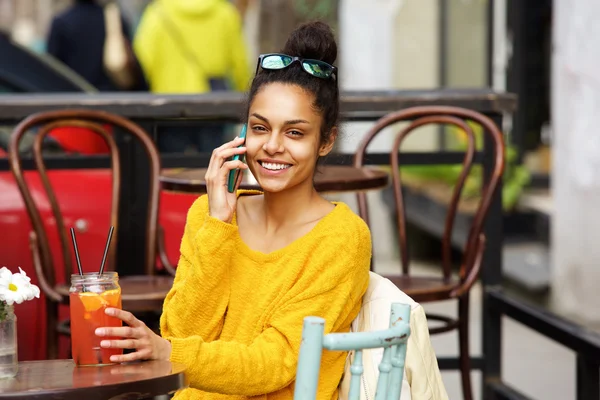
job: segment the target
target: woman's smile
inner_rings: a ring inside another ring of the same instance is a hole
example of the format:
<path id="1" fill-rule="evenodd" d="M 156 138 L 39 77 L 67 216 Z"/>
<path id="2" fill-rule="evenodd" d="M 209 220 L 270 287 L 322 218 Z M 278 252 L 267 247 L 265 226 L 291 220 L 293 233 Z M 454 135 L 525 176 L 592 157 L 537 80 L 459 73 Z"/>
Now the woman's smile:
<path id="1" fill-rule="evenodd" d="M 288 171 L 292 166 L 292 164 L 286 162 L 275 160 L 265 159 L 263 160 L 258 160 L 258 163 L 261 167 L 262 173 L 269 173 L 275 175 L 284 173 Z"/>

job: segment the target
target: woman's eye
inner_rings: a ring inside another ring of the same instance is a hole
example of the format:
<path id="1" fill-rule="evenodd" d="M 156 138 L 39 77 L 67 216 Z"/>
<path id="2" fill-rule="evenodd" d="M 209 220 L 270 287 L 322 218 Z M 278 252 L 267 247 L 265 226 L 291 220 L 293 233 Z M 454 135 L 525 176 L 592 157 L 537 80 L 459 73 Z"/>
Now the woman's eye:
<path id="1" fill-rule="evenodd" d="M 262 126 L 253 126 L 252 129 L 253 131 L 260 132 L 264 132 L 267 130 Z"/>
<path id="2" fill-rule="evenodd" d="M 302 133 L 298 131 L 292 130 L 294 131 L 289 131 L 288 134 L 295 137 L 299 137 L 303 136 L 303 133 Z"/>

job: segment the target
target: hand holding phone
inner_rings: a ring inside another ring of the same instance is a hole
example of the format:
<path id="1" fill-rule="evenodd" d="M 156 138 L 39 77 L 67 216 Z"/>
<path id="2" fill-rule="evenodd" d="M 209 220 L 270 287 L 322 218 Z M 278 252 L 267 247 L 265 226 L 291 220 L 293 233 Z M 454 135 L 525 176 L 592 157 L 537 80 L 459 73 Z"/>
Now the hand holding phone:
<path id="1" fill-rule="evenodd" d="M 237 197 L 235 190 L 239 182 L 237 178 L 242 170 L 248 169 L 248 166 L 242 161 L 240 156 L 244 155 L 246 151 L 244 144 L 246 132 L 245 133 L 245 126 L 242 130 L 241 135 L 232 140 L 225 143 L 213 151 L 208 167 L 205 174 L 206 188 L 209 205 L 209 215 L 226 223 L 230 223 L 236 210 L 237 202 Z"/>
<path id="2" fill-rule="evenodd" d="M 233 170 L 229 171 L 228 178 L 228 192 L 232 194 L 235 190 L 237 181 L 238 181 L 238 177 L 241 172 L 238 168 Z M 245 140 L 238 147 L 244 146 L 245 142 L 246 132 L 247 130 L 247 126 L 248 125 L 244 124 L 240 133 L 239 137 Z M 233 161 L 241 159 L 244 160 L 244 155 L 235 154 L 231 159 Z"/>

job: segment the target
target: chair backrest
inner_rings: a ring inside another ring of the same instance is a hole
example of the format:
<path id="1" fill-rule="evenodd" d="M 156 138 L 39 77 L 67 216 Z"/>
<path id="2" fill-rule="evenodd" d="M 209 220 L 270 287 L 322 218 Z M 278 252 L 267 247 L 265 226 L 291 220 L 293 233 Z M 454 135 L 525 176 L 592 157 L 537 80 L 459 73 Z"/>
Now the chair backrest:
<path id="1" fill-rule="evenodd" d="M 484 243 L 484 238 L 482 233 L 484 221 L 490 206 L 493 195 L 498 186 L 504 170 L 505 149 L 501 131 L 491 119 L 475 111 L 458 107 L 440 106 L 421 106 L 406 109 L 383 116 L 368 132 L 360 144 L 354 156 L 354 165 L 360 167 L 364 165 L 367 147 L 378 134 L 390 125 L 406 121 L 410 123 L 398 133 L 390 151 L 390 161 L 394 196 L 399 233 L 398 238 L 401 254 L 402 274 L 409 275 L 409 257 L 407 241 L 405 208 L 400 177 L 400 147 L 405 138 L 416 129 L 425 125 L 434 124 L 452 125 L 462 130 L 467 135 L 467 144 L 462 164 L 462 169 L 453 190 L 446 216 L 442 244 L 442 265 L 444 278 L 449 279 L 451 275 L 451 245 L 452 233 L 463 189 L 472 166 L 476 149 L 475 134 L 466 121 L 471 121 L 481 125 L 485 134 L 491 136 L 494 147 L 493 169 L 488 181 L 483 185 L 479 202 L 475 211 L 464 251 L 464 259 L 460 269 L 461 284 L 474 281 L 477 274 L 472 268 L 481 260 Z M 369 224 L 366 194 L 362 192 L 357 195 L 360 216 Z M 464 291 L 464 287 L 459 290 Z"/>
<path id="2" fill-rule="evenodd" d="M 149 135 L 138 125 L 120 116 L 101 111 L 79 109 L 43 112 L 31 115 L 16 126 L 12 134 L 9 146 L 9 163 L 24 201 L 28 215 L 31 221 L 33 230 L 30 235 L 30 244 L 35 257 L 39 256 L 42 271 L 36 271 L 40 276 L 40 284 L 49 291 L 56 283 L 53 259 L 46 229 L 39 209 L 24 176 L 19 147 L 20 142 L 28 131 L 33 128 L 37 129 L 32 149 L 35 167 L 38 173 L 54 219 L 61 248 L 65 277 L 68 281 L 73 270 L 71 245 L 62 213 L 46 169 L 42 154 L 43 139 L 56 128 L 67 127 L 85 128 L 99 135 L 108 146 L 112 169 L 110 223 L 115 229 L 110 250 L 107 259 L 106 270 L 114 269 L 115 253 L 118 234 L 119 199 L 121 183 L 119 150 L 113 135 L 105 128 L 107 124 L 133 136 L 143 147 L 149 159 L 149 187 L 145 258 L 145 272 L 153 275 L 156 255 L 157 219 L 159 200 L 159 184 L 160 160 L 158 152 Z"/>
<path id="3" fill-rule="evenodd" d="M 348 400 L 358 400 L 360 396 L 361 377 L 364 371 L 362 357 L 362 349 L 384 348 L 383 359 L 379 366 L 379 376 L 376 393 L 375 400 L 396 400 L 400 398 L 406 353 L 406 344 L 410 334 L 410 317 L 411 307 L 407 304 L 395 303 L 391 305 L 390 328 L 382 331 L 347 333 L 333 333 L 324 335 L 325 320 L 319 317 L 305 317 L 303 326 L 302 340 L 298 362 L 294 396 L 294 400 L 312 400 L 316 397 L 322 351 L 326 349 L 332 351 L 354 351 L 355 353 L 351 368 L 351 378 L 349 395 Z"/>

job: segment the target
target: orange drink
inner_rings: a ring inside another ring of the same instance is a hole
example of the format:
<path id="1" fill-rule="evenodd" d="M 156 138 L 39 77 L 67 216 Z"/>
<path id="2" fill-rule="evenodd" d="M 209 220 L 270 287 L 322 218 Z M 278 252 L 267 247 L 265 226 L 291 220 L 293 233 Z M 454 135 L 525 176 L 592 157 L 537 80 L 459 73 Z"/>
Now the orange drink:
<path id="1" fill-rule="evenodd" d="M 105 314 L 106 308 L 121 308 L 121 292 L 118 282 L 118 275 L 114 272 L 104 272 L 101 277 L 96 273 L 87 273 L 82 275 L 73 275 L 71 280 L 70 299 L 70 313 L 71 335 L 72 357 L 77 365 L 102 365 L 115 364 L 109 360 L 112 355 L 122 354 L 122 349 L 106 348 L 99 347 L 101 340 L 118 339 L 111 337 L 99 337 L 95 335 L 95 330 L 100 327 L 117 327 L 122 326 L 122 320 Z"/>

